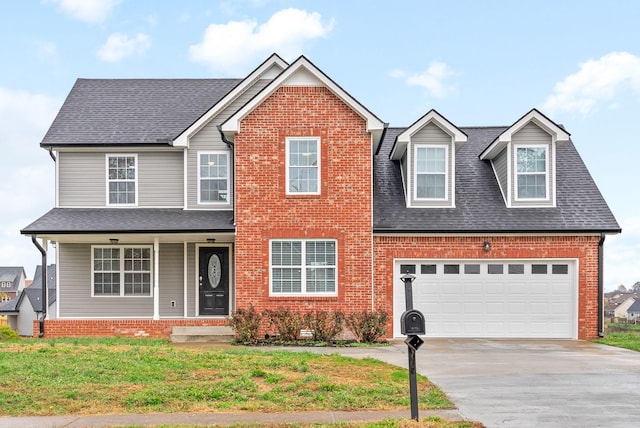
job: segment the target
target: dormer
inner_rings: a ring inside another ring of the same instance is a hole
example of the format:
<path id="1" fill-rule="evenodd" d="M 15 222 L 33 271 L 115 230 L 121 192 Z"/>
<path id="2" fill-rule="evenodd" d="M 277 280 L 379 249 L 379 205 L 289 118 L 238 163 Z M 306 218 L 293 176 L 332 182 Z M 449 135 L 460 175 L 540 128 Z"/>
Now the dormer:
<path id="1" fill-rule="evenodd" d="M 400 160 L 407 207 L 424 208 L 455 208 L 455 154 L 467 140 L 467 135 L 436 111 L 432 109 L 398 136 L 390 155 L 391 160 Z"/>
<path id="2" fill-rule="evenodd" d="M 570 134 L 536 109 L 532 109 L 496 138 L 480 155 L 480 159 L 490 161 L 498 182 L 507 207 L 520 208 L 556 207 L 556 148 L 569 141 Z"/>

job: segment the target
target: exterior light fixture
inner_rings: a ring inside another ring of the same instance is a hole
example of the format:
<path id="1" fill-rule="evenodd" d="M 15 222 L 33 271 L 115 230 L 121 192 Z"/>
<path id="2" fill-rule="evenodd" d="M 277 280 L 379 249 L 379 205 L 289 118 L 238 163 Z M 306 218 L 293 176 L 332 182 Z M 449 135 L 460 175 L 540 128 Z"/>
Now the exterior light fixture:
<path id="1" fill-rule="evenodd" d="M 487 252 L 491 250 L 491 243 L 487 240 L 485 240 L 483 246 L 483 251 Z"/>
<path id="2" fill-rule="evenodd" d="M 119 243 L 119 239 L 117 238 L 110 238 L 109 240 L 112 245 L 115 245 Z"/>

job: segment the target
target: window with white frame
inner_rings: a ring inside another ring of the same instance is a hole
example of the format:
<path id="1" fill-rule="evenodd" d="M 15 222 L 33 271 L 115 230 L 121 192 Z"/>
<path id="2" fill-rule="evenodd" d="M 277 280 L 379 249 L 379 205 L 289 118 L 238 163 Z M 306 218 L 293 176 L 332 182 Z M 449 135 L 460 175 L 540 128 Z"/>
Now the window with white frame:
<path id="1" fill-rule="evenodd" d="M 448 150 L 447 146 L 415 145 L 415 199 L 430 199 L 443 200 L 447 198 L 447 191 L 448 171 L 447 164 Z"/>
<path id="2" fill-rule="evenodd" d="M 151 256 L 152 252 L 150 246 L 135 247 L 119 246 L 107 246 L 103 247 L 93 246 L 92 251 L 92 296 L 152 296 L 151 273 L 152 266 Z"/>
<path id="3" fill-rule="evenodd" d="M 198 164 L 199 182 L 198 180 L 199 203 L 229 203 L 228 197 L 229 181 L 229 155 L 225 152 L 198 152 Z"/>
<path id="4" fill-rule="evenodd" d="M 107 155 L 107 191 L 108 205 L 136 205 L 137 173 L 137 156 L 135 155 Z"/>
<path id="5" fill-rule="evenodd" d="M 333 295 L 337 293 L 336 265 L 337 255 L 336 241 L 332 240 L 272 240 L 271 245 L 270 263 L 271 267 L 271 294 L 294 295 L 314 294 Z"/>
<path id="6" fill-rule="evenodd" d="M 548 167 L 547 157 L 548 151 L 548 147 L 544 146 L 527 146 L 525 147 L 516 147 L 516 195 L 517 199 L 547 199 Z"/>
<path id="7" fill-rule="evenodd" d="M 286 138 L 286 153 L 287 163 L 286 178 L 287 186 L 286 193 L 291 194 L 320 194 L 320 139 L 316 137 L 305 137 L 303 138 Z"/>

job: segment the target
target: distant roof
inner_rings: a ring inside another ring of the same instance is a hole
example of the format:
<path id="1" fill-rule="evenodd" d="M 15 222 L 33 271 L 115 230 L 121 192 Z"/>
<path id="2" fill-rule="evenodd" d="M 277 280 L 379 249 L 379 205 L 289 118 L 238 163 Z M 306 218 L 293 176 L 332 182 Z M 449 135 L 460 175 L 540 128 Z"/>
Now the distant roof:
<path id="1" fill-rule="evenodd" d="M 631 312 L 635 312 L 640 313 L 640 300 L 636 300 L 627 310 L 627 313 Z"/>
<path id="2" fill-rule="evenodd" d="M 468 140 L 456 154 L 456 208 L 407 208 L 399 161 L 390 160 L 389 155 L 396 138 L 407 128 L 388 128 L 379 153 L 374 157 L 374 232 L 383 233 L 418 232 L 462 233 L 559 232 L 600 232 L 619 233 L 621 229 L 571 141 L 557 148 L 557 203 L 555 208 L 507 208 L 490 162 L 479 160 L 480 153 L 508 127 L 460 127 L 468 136 Z"/>
<path id="3" fill-rule="evenodd" d="M 196 232 L 231 232 L 235 230 L 233 223 L 233 211 L 217 211 L 143 208 L 130 209 L 108 208 L 54 208 L 22 230 L 21 234 L 49 234 L 62 233 L 66 234 L 81 233 L 111 233 L 115 232 L 142 233 L 162 232 L 167 233 Z"/>
<path id="4" fill-rule="evenodd" d="M 23 267 L 0 267 L 0 283 L 11 282 L 11 286 L 7 288 L 3 287 L 0 288 L 0 292 L 17 292 L 21 282 L 21 279 L 24 275 L 26 278 L 25 272 Z"/>
<path id="5" fill-rule="evenodd" d="M 35 312 L 38 312 L 42 310 L 42 265 L 38 265 L 35 270 L 33 283 L 28 287 L 24 289 L 23 294 L 26 294 Z M 56 301 L 56 264 L 47 265 L 47 275 L 48 307 Z"/>
<path id="6" fill-rule="evenodd" d="M 42 147 L 57 146 L 159 144 L 166 145 L 194 122 L 221 99 L 242 80 L 240 79 L 77 79 L 59 112 L 41 143 Z"/>

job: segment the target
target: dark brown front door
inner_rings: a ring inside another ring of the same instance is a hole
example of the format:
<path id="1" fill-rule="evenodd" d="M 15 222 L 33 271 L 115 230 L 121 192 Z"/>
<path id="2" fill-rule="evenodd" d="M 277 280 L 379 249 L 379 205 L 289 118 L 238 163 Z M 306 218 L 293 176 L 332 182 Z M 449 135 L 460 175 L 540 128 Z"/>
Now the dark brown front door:
<path id="1" fill-rule="evenodd" d="M 201 247 L 199 250 L 199 315 L 229 315 L 229 249 L 225 247 Z"/>

